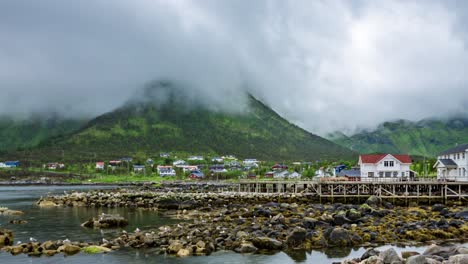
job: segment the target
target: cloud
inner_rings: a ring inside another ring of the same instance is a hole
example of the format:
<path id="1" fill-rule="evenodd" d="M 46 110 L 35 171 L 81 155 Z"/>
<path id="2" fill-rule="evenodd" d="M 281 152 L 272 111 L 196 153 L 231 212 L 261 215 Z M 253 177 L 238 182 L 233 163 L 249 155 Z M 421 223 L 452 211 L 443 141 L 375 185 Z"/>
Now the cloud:
<path id="1" fill-rule="evenodd" d="M 468 11 L 466 5 L 460 2 L 414 1 L 213 1 L 158 1 L 150 0 L 130 1 L 118 0 L 110 1 L 8 0 L 0 2 L 0 85 L 0 113 L 14 115 L 43 111 L 58 111 L 68 115 L 96 115 L 118 107 L 149 82 L 158 79 L 173 80 L 186 86 L 186 93 L 203 102 L 230 110 L 243 107 L 242 100 L 244 91 L 251 92 L 287 118 L 311 131 L 322 134 L 336 130 L 349 132 L 359 128 L 371 128 L 384 121 L 401 118 L 415 120 L 433 116 L 439 117 L 467 111 L 468 99 L 467 78 L 465 72 L 468 55 L 466 51 Z"/>

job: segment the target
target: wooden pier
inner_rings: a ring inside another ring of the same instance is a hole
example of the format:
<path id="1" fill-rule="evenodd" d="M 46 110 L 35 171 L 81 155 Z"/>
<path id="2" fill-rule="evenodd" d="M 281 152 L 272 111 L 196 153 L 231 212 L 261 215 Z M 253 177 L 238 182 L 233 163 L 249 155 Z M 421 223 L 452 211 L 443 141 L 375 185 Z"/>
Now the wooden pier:
<path id="1" fill-rule="evenodd" d="M 246 180 L 238 182 L 238 192 L 265 193 L 303 193 L 308 194 L 319 199 L 328 199 L 332 200 L 339 199 L 344 199 L 367 198 L 371 196 L 377 196 L 383 199 L 403 200 L 421 200 L 425 199 L 431 202 L 431 200 L 445 202 L 452 200 L 468 201 L 468 182 L 454 182 L 422 181 L 370 181 L 366 182 L 354 181 L 293 181 L 289 180 L 285 181 L 265 181 Z"/>

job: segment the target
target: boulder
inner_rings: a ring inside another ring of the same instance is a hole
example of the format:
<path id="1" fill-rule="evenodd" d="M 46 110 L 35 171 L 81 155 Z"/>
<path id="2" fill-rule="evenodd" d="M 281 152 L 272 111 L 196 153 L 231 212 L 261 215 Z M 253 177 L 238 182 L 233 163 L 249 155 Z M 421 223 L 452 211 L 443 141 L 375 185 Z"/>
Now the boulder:
<path id="1" fill-rule="evenodd" d="M 301 246 L 304 243 L 306 236 L 307 233 L 305 229 L 298 227 L 294 228 L 289 234 L 286 239 L 286 242 L 288 246 L 293 248 Z"/>
<path id="2" fill-rule="evenodd" d="M 40 201 L 39 201 L 37 205 L 41 207 L 56 207 L 59 205 L 54 202 L 49 200 L 42 200 Z"/>
<path id="3" fill-rule="evenodd" d="M 180 249 L 177 253 L 177 256 L 180 257 L 187 257 L 192 255 L 192 253 L 193 253 L 191 248 L 184 248 Z"/>
<path id="4" fill-rule="evenodd" d="M 236 252 L 241 253 L 254 253 L 258 250 L 252 243 L 248 242 L 243 242 L 239 247 L 235 249 Z"/>
<path id="5" fill-rule="evenodd" d="M 378 207 L 381 203 L 381 198 L 380 198 L 376 196 L 370 196 L 366 201 L 365 203 L 370 206 L 373 207 Z"/>
<path id="6" fill-rule="evenodd" d="M 67 255 L 73 255 L 79 253 L 81 250 L 82 249 L 78 246 L 70 244 L 66 244 L 59 247 L 58 251 L 64 252 Z"/>
<path id="7" fill-rule="evenodd" d="M 183 248 L 183 246 L 181 242 L 177 240 L 171 243 L 167 249 L 167 253 L 172 254 L 176 254 L 180 251 L 179 250 Z"/>
<path id="8" fill-rule="evenodd" d="M 41 247 L 45 249 L 46 250 L 57 250 L 58 247 L 57 244 L 52 241 L 46 241 L 42 243 Z"/>
<path id="9" fill-rule="evenodd" d="M 98 217 L 96 217 L 87 221 L 82 224 L 83 227 L 96 228 L 110 228 L 123 227 L 128 225 L 128 222 L 129 221 L 117 214 L 113 215 L 114 214 L 103 214 Z"/>
<path id="10" fill-rule="evenodd" d="M 403 251 L 402 250 L 401 255 L 403 259 L 407 259 L 413 256 L 421 255 L 420 254 L 420 253 L 413 251 Z"/>
<path id="11" fill-rule="evenodd" d="M 447 208 L 445 205 L 441 204 L 434 204 L 432 207 L 432 211 L 436 212 L 440 212 L 444 209 Z"/>
<path id="12" fill-rule="evenodd" d="M 5 229 L 0 229 L 0 247 L 13 245 L 13 240 L 14 238 L 13 233 L 11 230 Z"/>
<path id="13" fill-rule="evenodd" d="M 23 252 L 24 248 L 20 245 L 18 246 L 14 246 L 9 249 L 10 253 L 13 255 L 17 255 Z"/>
<path id="14" fill-rule="evenodd" d="M 353 222 L 344 215 L 338 214 L 333 217 L 333 221 L 334 225 L 336 225 L 340 226 L 345 224 L 349 224 Z"/>
<path id="15" fill-rule="evenodd" d="M 461 219 L 468 220 L 468 210 L 465 209 L 465 210 L 458 212 L 455 214 L 455 218 L 459 218 Z"/>
<path id="16" fill-rule="evenodd" d="M 449 257 L 447 262 L 443 262 L 445 263 L 450 264 L 464 264 L 468 263 L 468 254 L 457 254 L 459 255 L 454 255 Z"/>
<path id="17" fill-rule="evenodd" d="M 275 250 L 279 250 L 282 249 L 282 242 L 278 241 L 278 240 L 267 237 L 257 237 L 252 240 L 253 245 L 259 249 Z"/>
<path id="18" fill-rule="evenodd" d="M 302 222 L 302 226 L 307 229 L 314 229 L 316 225 L 317 221 L 318 220 L 309 217 L 305 217 Z"/>
<path id="19" fill-rule="evenodd" d="M 428 261 L 427 261 L 425 256 L 419 255 L 413 255 L 406 260 L 406 264 L 428 264 Z"/>
<path id="20" fill-rule="evenodd" d="M 328 244 L 334 246 L 348 246 L 352 245 L 351 237 L 349 231 L 340 227 L 335 227 L 330 233 L 328 237 Z"/>
<path id="21" fill-rule="evenodd" d="M 367 259 L 373 256 L 377 256 L 381 253 L 379 251 L 373 248 L 369 248 L 371 249 L 367 249 L 361 257 L 360 259 L 363 260 Z"/>
<path id="22" fill-rule="evenodd" d="M 403 263 L 402 260 L 398 254 L 393 248 L 390 248 L 386 250 L 381 252 L 379 256 L 383 261 L 384 264 L 392 264 Z"/>
<path id="23" fill-rule="evenodd" d="M 82 251 L 86 253 L 91 254 L 107 253 L 112 251 L 112 250 L 106 247 L 93 245 L 94 246 L 88 246 L 83 248 Z"/>
<path id="24" fill-rule="evenodd" d="M 360 262 L 360 264 L 384 264 L 383 260 L 380 257 L 376 256 L 372 256 Z"/>
<path id="25" fill-rule="evenodd" d="M 357 210 L 356 209 L 352 209 L 348 211 L 346 215 L 349 220 L 354 221 L 359 220 L 357 219 L 361 218 L 361 213 Z"/>

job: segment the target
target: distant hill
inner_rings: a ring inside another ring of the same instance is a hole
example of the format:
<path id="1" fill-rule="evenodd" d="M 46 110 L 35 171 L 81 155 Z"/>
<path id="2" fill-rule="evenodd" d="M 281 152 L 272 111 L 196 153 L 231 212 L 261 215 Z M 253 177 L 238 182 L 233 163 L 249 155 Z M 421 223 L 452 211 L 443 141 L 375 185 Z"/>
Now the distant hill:
<path id="1" fill-rule="evenodd" d="M 13 151 L 18 149 L 35 147 L 45 140 L 55 136 L 68 134 L 77 130 L 86 122 L 86 120 L 78 119 L 72 119 L 60 117 L 56 115 L 39 115 L 26 118 L 16 119 L 18 118 L 0 117 L 0 152 L 4 152 Z"/>
<path id="2" fill-rule="evenodd" d="M 434 157 L 439 153 L 456 145 L 457 144 L 468 143 L 468 118 L 460 117 L 445 120 L 431 119 L 427 119 L 417 122 L 412 122 L 404 120 L 383 123 L 376 129 L 372 131 L 364 131 L 351 136 L 347 136 L 341 133 L 334 133 L 327 136 L 327 138 L 341 145 L 360 153 L 388 152 L 393 153 L 406 153 L 423 156 Z"/>
<path id="3" fill-rule="evenodd" d="M 229 113 L 207 109 L 204 105 L 192 102 L 187 104 L 186 98 L 179 96 L 172 88 L 170 84 L 159 84 L 151 89 L 165 89 L 165 100 L 157 104 L 147 98 L 143 101 L 135 100 L 116 110 L 98 117 L 88 122 L 79 130 L 69 135 L 59 136 L 48 140 L 41 144 L 39 148 L 29 152 L 28 155 L 37 159 L 51 159 L 63 157 L 73 159 L 88 159 L 97 155 L 100 159 L 107 158 L 115 158 L 142 153 L 149 155 L 155 155 L 160 152 L 181 152 L 195 154 L 233 154 L 243 158 L 251 157 L 263 160 L 325 160 L 356 159 L 356 154 L 348 149 L 306 131 L 288 122 L 263 103 L 251 96 L 248 97 L 248 106 L 244 111 L 236 113 Z M 18 152 L 18 157 L 25 153 Z"/>

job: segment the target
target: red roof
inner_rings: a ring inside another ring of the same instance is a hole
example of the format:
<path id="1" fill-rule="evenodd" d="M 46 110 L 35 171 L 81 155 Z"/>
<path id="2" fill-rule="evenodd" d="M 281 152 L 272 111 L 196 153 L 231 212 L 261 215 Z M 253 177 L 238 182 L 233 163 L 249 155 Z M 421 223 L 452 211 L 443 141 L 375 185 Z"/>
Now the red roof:
<path id="1" fill-rule="evenodd" d="M 398 160 L 403 163 L 412 163 L 411 157 L 408 155 L 403 155 L 383 154 L 368 154 L 366 155 L 360 155 L 361 162 L 364 163 L 370 163 L 374 164 L 378 162 L 388 155 L 390 155 L 397 159 Z"/>

